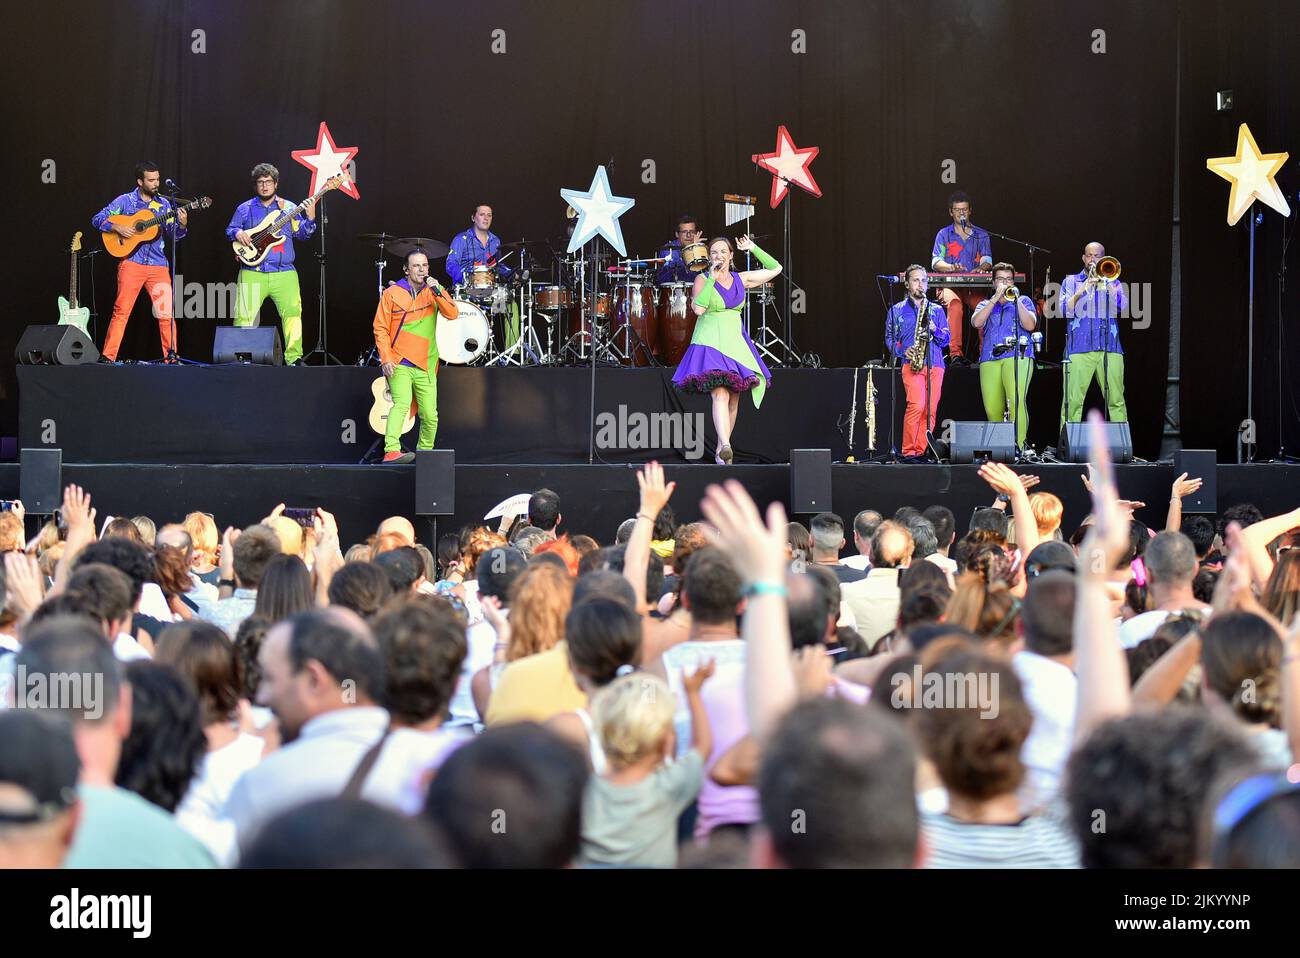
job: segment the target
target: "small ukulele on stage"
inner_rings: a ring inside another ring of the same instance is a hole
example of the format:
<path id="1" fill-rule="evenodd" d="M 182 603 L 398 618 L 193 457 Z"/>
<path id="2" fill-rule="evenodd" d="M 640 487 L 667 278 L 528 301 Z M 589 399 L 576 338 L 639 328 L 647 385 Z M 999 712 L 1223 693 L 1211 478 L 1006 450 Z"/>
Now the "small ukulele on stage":
<path id="1" fill-rule="evenodd" d="M 88 335 L 89 308 L 79 306 L 77 296 L 78 285 L 77 272 L 77 255 L 80 250 L 83 233 L 79 231 L 73 237 L 70 248 L 71 262 L 69 294 L 67 298 L 58 297 L 59 317 L 58 324 L 73 325 Z"/>
<path id="2" fill-rule="evenodd" d="M 293 219 L 300 216 L 307 204 L 315 202 L 327 192 L 339 188 L 349 181 L 346 174 L 337 174 L 326 181 L 323 187 L 305 201 L 287 210 L 272 209 L 256 227 L 248 231 L 251 241 L 248 245 L 232 241 L 232 247 L 242 266 L 252 268 L 260 264 L 273 251 L 281 248 L 285 240 L 284 231 Z"/>
<path id="3" fill-rule="evenodd" d="M 383 436 L 386 432 L 387 420 L 393 406 L 393 401 L 388 385 L 387 378 L 381 375 L 372 384 L 371 388 L 374 398 L 374 404 L 369 414 L 369 423 L 373 431 Z M 416 418 L 416 403 L 413 401 L 408 413 L 407 420 L 402 429 L 402 434 L 409 432 L 414 426 Z"/>
<path id="4" fill-rule="evenodd" d="M 126 239 L 113 232 L 100 232 L 105 249 L 115 257 L 123 258 L 132 254 L 139 245 L 150 242 L 157 238 L 160 228 L 160 224 L 173 217 L 180 210 L 206 209 L 212 205 L 212 199 L 206 195 L 165 212 L 157 213 L 149 209 L 143 209 L 132 215 L 119 214 L 108 217 L 106 224 L 134 226 L 135 233 Z"/>

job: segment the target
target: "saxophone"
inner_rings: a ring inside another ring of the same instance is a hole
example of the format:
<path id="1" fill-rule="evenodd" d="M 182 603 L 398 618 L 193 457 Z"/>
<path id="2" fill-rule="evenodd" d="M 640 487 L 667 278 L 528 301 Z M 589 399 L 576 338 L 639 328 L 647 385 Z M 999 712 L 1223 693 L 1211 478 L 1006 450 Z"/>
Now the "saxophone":
<path id="1" fill-rule="evenodd" d="M 929 300 L 923 300 L 925 306 L 917 311 L 917 319 L 913 346 L 905 350 L 905 356 L 912 370 L 918 373 L 926 364 L 930 343 L 930 334 L 928 326 L 929 314 Z"/>

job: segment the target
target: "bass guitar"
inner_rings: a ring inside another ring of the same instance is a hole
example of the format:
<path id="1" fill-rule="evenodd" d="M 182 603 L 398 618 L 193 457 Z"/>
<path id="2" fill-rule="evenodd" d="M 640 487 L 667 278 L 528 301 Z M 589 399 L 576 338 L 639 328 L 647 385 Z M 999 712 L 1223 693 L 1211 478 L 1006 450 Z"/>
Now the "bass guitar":
<path id="1" fill-rule="evenodd" d="M 100 231 L 105 249 L 116 258 L 128 257 L 143 243 L 151 242 L 157 238 L 162 223 L 174 217 L 179 210 L 205 209 L 213 205 L 210 197 L 204 196 L 161 213 L 146 208 L 130 215 L 119 214 L 108 217 L 104 225 L 123 225 L 134 231 L 128 238 L 111 231 Z"/>
<path id="2" fill-rule="evenodd" d="M 293 219 L 300 216 L 307 205 L 315 202 L 326 193 L 340 187 L 349 181 L 347 175 L 340 173 L 328 179 L 320 190 L 298 205 L 288 209 L 272 209 L 257 226 L 247 231 L 250 238 L 250 243 L 232 242 L 232 247 L 239 262 L 244 267 L 253 268 L 263 262 L 270 253 L 282 247 L 286 239 L 285 231 Z"/>
<path id="3" fill-rule="evenodd" d="M 79 306 L 77 295 L 78 288 L 77 259 L 82 246 L 82 232 L 78 231 L 73 237 L 70 248 L 71 260 L 69 294 L 67 298 L 58 297 L 59 317 L 58 324 L 73 325 L 88 335 L 89 308 Z"/>

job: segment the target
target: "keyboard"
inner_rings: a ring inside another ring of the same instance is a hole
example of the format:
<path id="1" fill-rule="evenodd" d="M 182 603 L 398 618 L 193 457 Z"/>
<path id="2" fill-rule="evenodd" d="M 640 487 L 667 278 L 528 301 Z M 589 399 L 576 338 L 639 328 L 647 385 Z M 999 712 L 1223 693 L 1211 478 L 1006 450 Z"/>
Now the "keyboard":
<path id="1" fill-rule="evenodd" d="M 940 287 L 955 288 L 986 288 L 991 290 L 993 286 L 993 281 L 991 273 L 957 273 L 927 272 L 929 287 L 936 288 Z M 1013 284 L 1023 289 L 1026 279 L 1026 274 L 1016 273 L 1013 277 Z M 897 282 L 905 283 L 905 275 L 900 272 L 897 276 Z"/>

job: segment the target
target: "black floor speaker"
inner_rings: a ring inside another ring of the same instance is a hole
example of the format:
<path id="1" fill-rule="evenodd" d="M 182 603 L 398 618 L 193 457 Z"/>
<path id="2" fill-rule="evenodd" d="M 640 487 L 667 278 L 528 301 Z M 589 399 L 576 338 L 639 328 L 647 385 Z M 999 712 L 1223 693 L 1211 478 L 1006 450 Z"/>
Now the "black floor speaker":
<path id="1" fill-rule="evenodd" d="M 284 364 L 282 347 L 278 330 L 275 326 L 249 327 L 220 326 L 216 328 L 213 351 L 213 364 L 226 364 L 243 363 L 279 366 Z"/>
<path id="2" fill-rule="evenodd" d="M 76 365 L 96 363 L 101 356 L 90 337 L 78 327 L 64 324 L 29 325 L 24 331 L 15 350 L 15 361 L 21 365 Z"/>
<path id="3" fill-rule="evenodd" d="M 455 451 L 453 449 L 416 451 L 416 493 L 415 514 L 424 516 L 452 515 L 455 511 Z"/>
<path id="4" fill-rule="evenodd" d="M 1058 458 L 1065 462 L 1084 463 L 1088 461 L 1088 422 L 1067 422 L 1061 433 L 1057 451 Z M 1106 441 L 1112 461 L 1116 463 L 1130 463 L 1133 459 L 1133 448 L 1130 430 L 1127 422 L 1104 422 Z"/>
<path id="5" fill-rule="evenodd" d="M 832 491 L 831 474 L 831 451 L 827 449 L 791 449 L 791 510 L 793 514 L 813 514 L 831 510 Z"/>

